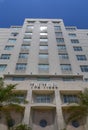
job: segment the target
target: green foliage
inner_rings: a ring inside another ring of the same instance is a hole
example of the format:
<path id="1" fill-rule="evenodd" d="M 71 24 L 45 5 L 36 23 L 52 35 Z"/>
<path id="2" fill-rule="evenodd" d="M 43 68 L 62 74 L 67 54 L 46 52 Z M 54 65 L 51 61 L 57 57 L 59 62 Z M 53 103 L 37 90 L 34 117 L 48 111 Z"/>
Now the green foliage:
<path id="1" fill-rule="evenodd" d="M 15 90 L 15 88 L 17 84 L 9 84 L 5 86 L 4 87 L 4 83 L 3 79 L 0 79 L 0 105 L 3 105 L 3 103 L 6 104 L 4 103 L 8 104 L 6 103 L 12 103 L 12 102 L 16 103 L 20 103 L 22 101 L 16 96 L 19 95 L 23 95 L 25 98 L 26 91 Z M 27 103 L 28 102 L 24 99 L 23 103 Z"/>
<path id="2" fill-rule="evenodd" d="M 4 85 L 4 83 L 3 78 L 0 78 L 0 87 L 1 89 Z"/>
<path id="3" fill-rule="evenodd" d="M 88 109 L 88 88 L 85 88 L 84 92 L 79 95 L 80 101 L 80 105 L 85 105 Z"/>
<path id="4" fill-rule="evenodd" d="M 81 93 L 77 96 L 79 96 L 79 100 L 80 100 L 78 105 L 73 105 L 68 108 L 67 111 L 68 112 L 70 116 L 68 118 L 67 123 L 71 121 L 80 119 L 84 118 L 88 116 L 88 89 L 86 88 L 83 93 Z"/>
<path id="5" fill-rule="evenodd" d="M 16 84 L 12 85 L 14 84 L 10 84 L 5 87 L 3 86 L 0 86 L 0 104 L 4 102 L 9 102 L 9 101 L 13 96 L 12 92 L 15 88 Z M 3 80 L 0 80 L 0 85 L 4 85 L 4 84 Z M 2 82 L 3 82 L 3 83 L 2 84 Z"/>
<path id="6" fill-rule="evenodd" d="M 62 129 L 60 130 L 66 130 L 66 128 Z"/>
<path id="7" fill-rule="evenodd" d="M 25 124 L 21 124 L 17 126 L 13 129 L 16 130 L 33 130 Z"/>
<path id="8" fill-rule="evenodd" d="M 27 92 L 28 91 L 17 90 L 15 91 L 13 91 L 12 98 L 11 100 L 14 102 L 22 103 L 27 104 L 29 102 L 26 100 L 25 99 Z M 24 98 L 20 98 L 20 96 L 22 97 Z"/>
<path id="9" fill-rule="evenodd" d="M 24 111 L 24 107 L 17 104 L 11 104 L 3 106 L 2 106 L 0 110 L 5 113 L 7 114 L 9 112 L 13 111 L 21 113 L 25 112 Z"/>
<path id="10" fill-rule="evenodd" d="M 4 83 L 3 79 L 1 77 L 0 80 L 0 112 L 3 113 L 5 114 L 3 115 L 5 115 L 8 127 L 8 128 L 12 126 L 13 124 L 14 126 L 14 122 L 12 121 L 14 121 L 11 117 L 11 113 L 10 115 L 11 111 L 15 111 L 16 112 L 21 113 L 21 116 L 24 112 L 24 107 L 19 105 L 18 106 L 19 100 L 20 99 L 17 99 L 15 95 L 16 95 L 14 91 L 16 91 L 15 88 L 17 84 L 10 84 L 5 86 Z M 14 100 L 15 103 L 13 103 Z"/>

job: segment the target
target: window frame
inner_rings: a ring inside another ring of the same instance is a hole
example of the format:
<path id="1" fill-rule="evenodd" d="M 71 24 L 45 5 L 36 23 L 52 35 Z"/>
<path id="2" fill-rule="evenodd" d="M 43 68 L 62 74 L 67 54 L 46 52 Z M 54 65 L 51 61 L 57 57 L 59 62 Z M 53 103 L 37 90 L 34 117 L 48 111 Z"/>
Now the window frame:
<path id="1" fill-rule="evenodd" d="M 71 43 L 74 44 L 78 44 L 79 42 L 79 40 L 77 39 L 71 39 Z"/>
<path id="2" fill-rule="evenodd" d="M 26 70 L 27 64 L 25 63 L 17 63 L 16 66 L 16 70 L 18 71 L 22 70 Z"/>
<path id="3" fill-rule="evenodd" d="M 14 47 L 15 46 L 7 45 L 6 45 L 4 49 L 4 50 L 8 50 L 11 51 Z"/>
<path id="4" fill-rule="evenodd" d="M 62 72 L 63 71 L 72 71 L 72 69 L 71 64 L 60 64 Z"/>
<path id="5" fill-rule="evenodd" d="M 49 64 L 38 64 L 38 70 L 43 71 L 49 71 Z"/>
<path id="6" fill-rule="evenodd" d="M 83 51 L 82 47 L 80 46 L 73 46 L 74 51 Z"/>
<path id="7" fill-rule="evenodd" d="M 7 59 L 6 60 L 10 59 L 11 54 L 1 54 L 0 60 L 1 59 L 5 59 L 3 60 Z"/>
<path id="8" fill-rule="evenodd" d="M 80 68 L 82 72 L 88 72 L 88 65 L 80 65 Z"/>
<path id="9" fill-rule="evenodd" d="M 30 53 L 19 53 L 19 59 L 27 59 L 29 54 Z"/>
<path id="10" fill-rule="evenodd" d="M 76 55 L 77 60 L 80 61 L 86 61 L 87 60 L 86 55 Z"/>
<path id="11" fill-rule="evenodd" d="M 2 72 L 6 69 L 7 65 L 8 64 L 0 64 L 0 72 Z"/>

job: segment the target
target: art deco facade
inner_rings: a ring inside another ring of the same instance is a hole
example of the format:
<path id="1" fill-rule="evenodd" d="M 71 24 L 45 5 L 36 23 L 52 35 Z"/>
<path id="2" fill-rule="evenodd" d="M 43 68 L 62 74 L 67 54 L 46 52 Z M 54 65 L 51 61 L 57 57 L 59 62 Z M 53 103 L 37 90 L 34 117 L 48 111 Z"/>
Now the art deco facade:
<path id="1" fill-rule="evenodd" d="M 0 77 L 4 77 L 4 80 L 6 84 L 14 83 L 12 84 L 18 83 L 16 89 L 22 91 L 24 95 L 18 95 L 22 103 L 25 97 L 28 102 L 25 106 L 25 110 L 24 115 L 22 122 L 27 124 L 31 126 L 33 130 L 59 130 L 63 129 L 66 125 L 66 120 L 69 113 L 66 113 L 65 110 L 69 105 L 71 103 L 77 103 L 78 99 L 77 95 L 86 88 L 88 87 L 88 29 L 78 29 L 73 26 L 65 27 L 62 19 L 25 19 L 23 26 L 12 26 L 9 28 L 1 28 L 0 31 Z M 81 121 L 71 122 L 67 125 L 67 130 L 87 130 L 87 122 L 86 124 Z M 0 120 L 0 130 L 6 130 L 6 124 L 2 123 L 3 117 Z M 15 115 L 15 122 L 20 119 Z"/>

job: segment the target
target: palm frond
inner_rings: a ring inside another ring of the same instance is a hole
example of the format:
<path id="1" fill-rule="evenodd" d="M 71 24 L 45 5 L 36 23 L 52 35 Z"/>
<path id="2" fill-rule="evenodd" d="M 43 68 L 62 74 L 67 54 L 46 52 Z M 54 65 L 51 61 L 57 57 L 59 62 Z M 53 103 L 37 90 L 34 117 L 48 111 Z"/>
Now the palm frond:
<path id="1" fill-rule="evenodd" d="M 14 111 L 18 112 L 23 113 L 25 107 L 21 106 L 17 104 L 11 104 L 3 106 L 2 106 L 0 110 L 0 111 L 5 112 L 9 112 Z"/>
<path id="2" fill-rule="evenodd" d="M 70 106 L 68 107 L 67 111 L 69 114 L 69 116 L 67 122 L 69 122 L 75 120 L 82 119 L 87 116 L 88 116 L 88 89 L 86 88 L 82 94 L 81 92 L 78 96 L 80 100 L 79 104 L 78 105 L 77 107 L 76 105 Z"/>
<path id="3" fill-rule="evenodd" d="M 30 127 L 25 124 L 20 124 L 13 129 L 15 130 L 32 130 L 31 127 Z"/>

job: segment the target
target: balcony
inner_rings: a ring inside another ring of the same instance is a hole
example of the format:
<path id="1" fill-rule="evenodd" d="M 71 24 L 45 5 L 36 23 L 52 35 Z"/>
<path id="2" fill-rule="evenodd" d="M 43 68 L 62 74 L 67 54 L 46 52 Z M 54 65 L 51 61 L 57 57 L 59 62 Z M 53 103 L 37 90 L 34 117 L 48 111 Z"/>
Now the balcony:
<path id="1" fill-rule="evenodd" d="M 47 92 L 43 90 L 41 91 L 42 90 L 38 91 L 33 91 L 32 102 L 31 106 L 32 105 L 34 107 L 55 107 L 55 100 L 54 91 L 49 91 Z"/>

